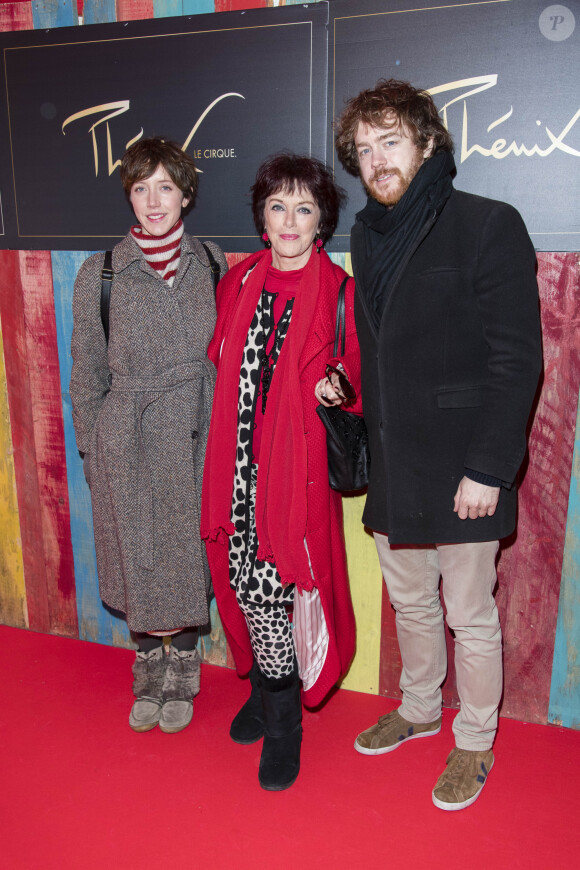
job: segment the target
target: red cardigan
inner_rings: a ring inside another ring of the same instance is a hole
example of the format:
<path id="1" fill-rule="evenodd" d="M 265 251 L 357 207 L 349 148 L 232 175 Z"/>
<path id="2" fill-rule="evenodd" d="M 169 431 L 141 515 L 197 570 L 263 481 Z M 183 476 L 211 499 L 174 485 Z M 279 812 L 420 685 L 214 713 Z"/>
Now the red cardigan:
<path id="1" fill-rule="evenodd" d="M 304 693 L 304 702 L 311 706 L 319 704 L 348 668 L 354 652 L 355 642 L 355 626 L 348 581 L 343 530 L 341 494 L 329 489 L 325 430 L 316 413 L 317 401 L 314 395 L 315 384 L 324 376 L 326 364 L 333 356 L 333 350 L 338 289 L 346 273 L 338 266 L 330 264 L 334 278 L 333 286 L 321 293 L 300 359 L 300 381 L 306 439 L 308 471 L 306 542 L 315 583 L 319 592 L 329 636 L 328 648 L 323 666 L 316 683 Z M 251 669 L 253 658 L 246 622 L 229 581 L 227 540 L 222 535 L 215 540 L 205 540 L 217 603 L 224 628 L 239 674 L 245 674 Z M 218 315 L 214 336 L 208 350 L 209 357 L 218 368 L 222 343 L 230 333 L 232 318 L 239 292 L 243 292 L 242 283 L 250 268 L 269 253 L 263 251 L 249 257 L 232 268 L 220 283 L 217 292 Z M 354 282 L 351 278 L 346 287 L 346 354 L 342 361 L 353 385 L 360 396 L 360 359 L 354 321 Z M 353 408 L 354 412 L 361 412 L 360 397 Z M 202 528 L 204 524 L 204 502 L 202 498 Z M 211 488 L 211 480 L 206 480 L 203 485 Z M 319 256 L 328 258 L 324 250 Z"/>

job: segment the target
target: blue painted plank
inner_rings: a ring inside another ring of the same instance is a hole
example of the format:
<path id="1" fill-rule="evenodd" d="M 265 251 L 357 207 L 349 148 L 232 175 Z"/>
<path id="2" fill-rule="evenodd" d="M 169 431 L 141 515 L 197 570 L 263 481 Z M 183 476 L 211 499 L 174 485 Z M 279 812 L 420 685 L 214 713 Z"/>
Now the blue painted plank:
<path id="1" fill-rule="evenodd" d="M 154 0 L 153 4 L 154 14 L 154 18 L 170 17 L 183 15 L 183 0 Z"/>
<path id="2" fill-rule="evenodd" d="M 183 0 L 183 15 L 199 14 L 208 13 L 213 13 L 215 10 L 215 4 L 214 0 Z"/>
<path id="3" fill-rule="evenodd" d="M 72 364 L 70 345 L 72 333 L 72 300 L 74 281 L 79 268 L 90 252 L 71 252 L 57 251 L 51 253 L 55 304 L 55 310 L 65 437 L 66 460 L 70 506 L 71 528 L 76 587 L 79 635 L 82 639 L 118 646 L 131 646 L 130 635 L 125 621 L 110 614 L 103 606 L 99 595 L 93 532 L 90 492 L 85 480 L 81 461 L 75 442 L 69 387 Z"/>
<path id="4" fill-rule="evenodd" d="M 66 26 L 74 26 L 78 24 L 77 4 L 76 0 L 33 0 L 32 4 L 32 12 L 34 29 L 47 29 Z"/>
<path id="5" fill-rule="evenodd" d="M 550 722 L 572 728 L 580 729 L 580 396 L 579 396 L 575 443 L 571 478 L 565 543 L 555 642 L 548 718 Z"/>
<path id="6" fill-rule="evenodd" d="M 91 24 L 116 22 L 116 7 L 115 0 L 84 0 L 83 13 L 83 18 L 84 24 Z"/>

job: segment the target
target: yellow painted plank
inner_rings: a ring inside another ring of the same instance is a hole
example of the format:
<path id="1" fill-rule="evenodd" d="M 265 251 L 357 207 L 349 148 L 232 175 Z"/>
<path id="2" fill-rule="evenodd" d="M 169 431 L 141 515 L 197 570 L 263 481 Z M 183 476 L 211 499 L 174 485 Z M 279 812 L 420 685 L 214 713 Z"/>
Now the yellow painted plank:
<path id="1" fill-rule="evenodd" d="M 349 671 L 341 684 L 343 688 L 375 694 L 379 693 L 382 593 L 382 579 L 373 537 L 365 531 L 361 521 L 366 495 L 343 498 L 344 524 L 348 567 L 351 591 L 356 622 L 357 636 L 356 653 Z M 351 254 L 347 252 L 340 264 L 352 276 Z"/>
<path id="2" fill-rule="evenodd" d="M 379 694 L 380 647 L 381 636 L 382 579 L 376 550 L 372 536 L 365 531 L 361 521 L 366 495 L 343 498 L 344 524 L 351 593 L 356 620 L 357 640 L 356 652 L 350 670 L 341 684 L 342 688 L 374 694 Z"/>
<path id="3" fill-rule="evenodd" d="M 2 335 L 0 328 L 0 623 L 23 628 L 28 627 L 28 618 L 17 498 L 7 390 Z"/>

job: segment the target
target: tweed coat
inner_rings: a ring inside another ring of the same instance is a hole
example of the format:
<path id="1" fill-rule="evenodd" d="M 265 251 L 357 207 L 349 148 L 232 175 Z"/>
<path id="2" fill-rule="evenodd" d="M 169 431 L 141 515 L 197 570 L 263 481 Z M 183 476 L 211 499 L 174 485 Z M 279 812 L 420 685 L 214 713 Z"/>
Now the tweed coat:
<path id="1" fill-rule="evenodd" d="M 355 626 L 348 580 L 344 539 L 341 495 L 329 487 L 325 429 L 316 412 L 315 384 L 324 376 L 326 364 L 333 358 L 336 311 L 339 287 L 346 273 L 337 265 L 330 264 L 334 281 L 320 289 L 317 307 L 301 353 L 299 375 L 308 465 L 306 546 L 328 633 L 326 654 L 316 681 L 304 694 L 305 703 L 314 706 L 321 702 L 349 666 L 355 648 Z M 227 540 L 221 536 L 208 536 L 206 544 L 216 598 L 224 629 L 239 673 L 246 674 L 252 666 L 253 657 L 247 625 L 230 584 Z M 269 252 L 260 252 L 235 265 L 218 287 L 218 319 L 209 355 L 219 368 L 223 340 L 234 339 L 231 325 L 239 294 L 243 292 L 243 282 L 250 268 L 261 258 L 271 256 Z M 359 395 L 352 409 L 360 413 L 360 358 L 354 323 L 354 281 L 348 280 L 345 297 L 346 352 L 343 361 L 350 380 Z M 308 642 L 315 646 L 319 641 L 320 624 L 314 618 L 307 626 Z M 204 488 L 212 486 L 206 470 Z M 270 391 L 278 389 L 279 383 L 274 378 Z M 295 609 L 306 602 L 296 602 L 299 593 L 295 592 Z M 208 510 L 206 497 L 202 511 L 206 517 Z M 302 674 L 301 652 L 298 648 L 299 665 Z M 323 251 L 319 256 L 328 262 L 327 254 Z"/>
<path id="2" fill-rule="evenodd" d="M 81 266 L 75 284 L 73 300 L 72 373 L 70 389 L 78 450 L 85 455 L 85 469 L 91 492 L 100 594 L 106 605 L 125 614 L 130 630 L 141 632 L 199 625 L 208 622 L 207 591 L 209 575 L 199 530 L 202 475 L 216 369 L 206 356 L 216 317 L 213 280 L 207 256 L 199 240 L 183 234 L 180 263 L 172 288 L 149 265 L 130 234 L 113 249 L 112 267 L 115 274 L 111 290 L 109 343 L 107 348 L 100 315 L 102 253 L 93 255 Z M 223 275 L 227 269 L 224 255 L 218 247 L 209 243 Z"/>
<path id="3" fill-rule="evenodd" d="M 516 475 L 526 452 L 526 428 L 541 368 L 541 340 L 534 250 L 521 217 L 513 206 L 454 190 L 441 213 L 424 228 L 407 263 L 388 296 L 378 331 L 373 324 L 361 289 L 365 244 L 361 219 L 352 228 L 351 247 L 356 285 L 355 316 L 362 357 L 362 395 L 371 451 L 371 473 L 363 522 L 374 530 L 388 534 L 391 544 L 459 543 L 493 540 L 508 536 L 515 528 L 517 500 Z M 467 468 L 504 481 L 495 515 L 462 521 L 453 510 L 454 495 Z"/>

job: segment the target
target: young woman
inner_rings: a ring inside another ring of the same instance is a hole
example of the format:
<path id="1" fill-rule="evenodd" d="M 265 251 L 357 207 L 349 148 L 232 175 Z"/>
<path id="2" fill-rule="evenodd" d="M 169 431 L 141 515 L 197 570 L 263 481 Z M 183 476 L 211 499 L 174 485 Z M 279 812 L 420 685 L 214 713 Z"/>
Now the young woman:
<path id="1" fill-rule="evenodd" d="M 130 726 L 136 731 L 147 731 L 159 724 L 163 732 L 178 732 L 192 720 L 193 697 L 199 690 L 200 661 L 196 651 L 197 627 L 208 622 L 207 589 L 209 578 L 200 533 L 201 481 L 215 375 L 206 353 L 215 325 L 214 283 L 207 251 L 198 240 L 183 232 L 182 210 L 194 202 L 198 175 L 192 160 L 176 143 L 153 138 L 141 140 L 126 151 L 121 166 L 121 180 L 138 222 L 113 250 L 108 344 L 101 316 L 101 272 L 104 254 L 95 254 L 81 266 L 74 288 L 71 395 L 77 444 L 84 457 L 85 472 L 91 491 L 100 592 L 105 605 L 124 613 L 138 648 L 133 669 L 135 702 L 130 713 Z M 227 269 L 223 253 L 215 244 L 207 244 L 223 275 Z M 163 645 L 165 635 L 171 635 L 171 646 Z"/>

